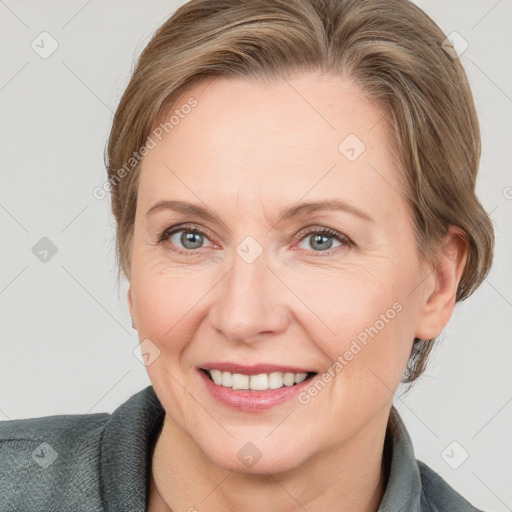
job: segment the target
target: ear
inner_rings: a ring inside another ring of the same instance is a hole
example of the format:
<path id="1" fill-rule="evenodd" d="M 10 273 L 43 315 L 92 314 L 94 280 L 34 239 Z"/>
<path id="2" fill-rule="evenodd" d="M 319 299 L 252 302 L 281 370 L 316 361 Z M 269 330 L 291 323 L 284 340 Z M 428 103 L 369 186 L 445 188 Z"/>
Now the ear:
<path id="1" fill-rule="evenodd" d="M 136 329 L 136 325 L 135 320 L 133 309 L 133 303 L 131 293 L 131 286 L 129 286 L 127 294 L 127 300 L 131 317 L 132 319 L 132 326 L 135 330 Z"/>
<path id="2" fill-rule="evenodd" d="M 454 310 L 458 285 L 467 260 L 468 248 L 468 242 L 465 233 L 453 225 L 449 229 L 442 242 L 436 262 L 431 269 L 431 278 L 426 280 L 426 284 L 422 307 L 422 312 L 416 330 L 415 336 L 422 340 L 434 338 L 440 334 L 449 321 Z"/>

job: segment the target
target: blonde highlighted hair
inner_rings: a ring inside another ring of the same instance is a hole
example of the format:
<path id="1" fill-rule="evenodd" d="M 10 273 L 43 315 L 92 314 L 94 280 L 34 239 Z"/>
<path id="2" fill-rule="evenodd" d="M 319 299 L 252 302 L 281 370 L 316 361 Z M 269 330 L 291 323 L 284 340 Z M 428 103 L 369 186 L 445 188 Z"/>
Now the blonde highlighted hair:
<path id="1" fill-rule="evenodd" d="M 192 0 L 183 5 L 158 29 L 141 54 L 115 114 L 105 157 L 109 177 L 112 207 L 117 224 L 116 243 L 119 268 L 130 280 L 130 260 L 141 160 L 136 158 L 128 173 L 125 164 L 145 145 L 155 124 L 179 96 L 202 80 L 214 77 L 242 77 L 271 80 L 302 71 L 318 71 L 346 77 L 358 85 L 361 91 L 383 110 L 396 144 L 402 177 L 407 188 L 407 199 L 413 212 L 418 250 L 425 260 L 435 261 L 441 240 L 451 225 L 459 227 L 465 234 L 468 244 L 468 257 L 457 291 L 456 301 L 463 301 L 482 283 L 490 269 L 493 257 L 494 235 L 492 222 L 474 192 L 480 156 L 480 133 L 472 96 L 461 62 L 442 47 L 446 37 L 438 26 L 420 9 L 408 0 Z M 423 372 L 435 339 L 415 341 L 403 382 L 412 382 Z"/>

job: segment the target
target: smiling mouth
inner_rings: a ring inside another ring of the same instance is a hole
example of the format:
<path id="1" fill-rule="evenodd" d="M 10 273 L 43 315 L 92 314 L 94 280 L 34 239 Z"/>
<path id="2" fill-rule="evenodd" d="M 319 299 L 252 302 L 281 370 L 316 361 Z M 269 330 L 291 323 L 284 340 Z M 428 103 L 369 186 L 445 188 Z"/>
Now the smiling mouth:
<path id="1" fill-rule="evenodd" d="M 277 372 L 254 374 L 250 375 L 239 373 L 233 373 L 216 369 L 209 369 L 201 368 L 200 370 L 212 381 L 218 386 L 228 388 L 233 390 L 262 391 L 280 389 L 284 387 L 291 387 L 311 378 L 318 373 L 315 372 L 300 373 L 284 372 Z"/>

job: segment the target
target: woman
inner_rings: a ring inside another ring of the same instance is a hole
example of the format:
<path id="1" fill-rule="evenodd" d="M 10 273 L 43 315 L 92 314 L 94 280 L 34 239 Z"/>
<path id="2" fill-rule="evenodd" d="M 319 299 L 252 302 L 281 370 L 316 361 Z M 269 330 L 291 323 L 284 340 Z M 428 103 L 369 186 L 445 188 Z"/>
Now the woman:
<path id="1" fill-rule="evenodd" d="M 142 54 L 115 115 L 107 153 L 108 185 L 116 222 L 120 269 L 129 281 L 128 303 L 152 385 L 134 396 L 111 415 L 65 416 L 13 421 L 2 426 L 2 510 L 298 511 L 477 511 L 424 463 L 415 460 L 411 441 L 391 399 L 401 381 L 413 383 L 424 371 L 430 349 L 450 318 L 456 302 L 466 299 L 485 278 L 492 262 L 493 228 L 474 191 L 480 151 L 479 127 L 464 70 L 453 52 L 446 51 L 445 35 L 418 7 L 404 0 L 225 0 L 217 2 L 194 0 L 184 5 L 158 30 Z"/>

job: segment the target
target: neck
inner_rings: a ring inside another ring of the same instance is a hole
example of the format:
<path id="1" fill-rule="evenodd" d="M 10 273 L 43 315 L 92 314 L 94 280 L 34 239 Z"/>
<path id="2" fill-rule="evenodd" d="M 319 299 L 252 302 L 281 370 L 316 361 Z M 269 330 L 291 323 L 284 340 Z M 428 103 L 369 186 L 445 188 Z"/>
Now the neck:
<path id="1" fill-rule="evenodd" d="M 193 440 L 165 415 L 161 433 L 154 445 L 148 507 L 148 512 L 166 512 L 180 510 L 195 512 L 204 508 L 213 512 L 240 511 L 262 512 L 276 509 L 285 512 L 294 512 L 298 510 L 335 510 L 341 512 L 377 512 L 384 493 L 387 477 L 383 458 L 384 444 L 387 416 L 380 418 L 381 429 L 370 424 L 344 445 L 315 455 L 296 468 L 282 472 L 259 474 L 236 473 L 219 467 L 206 457 Z"/>

